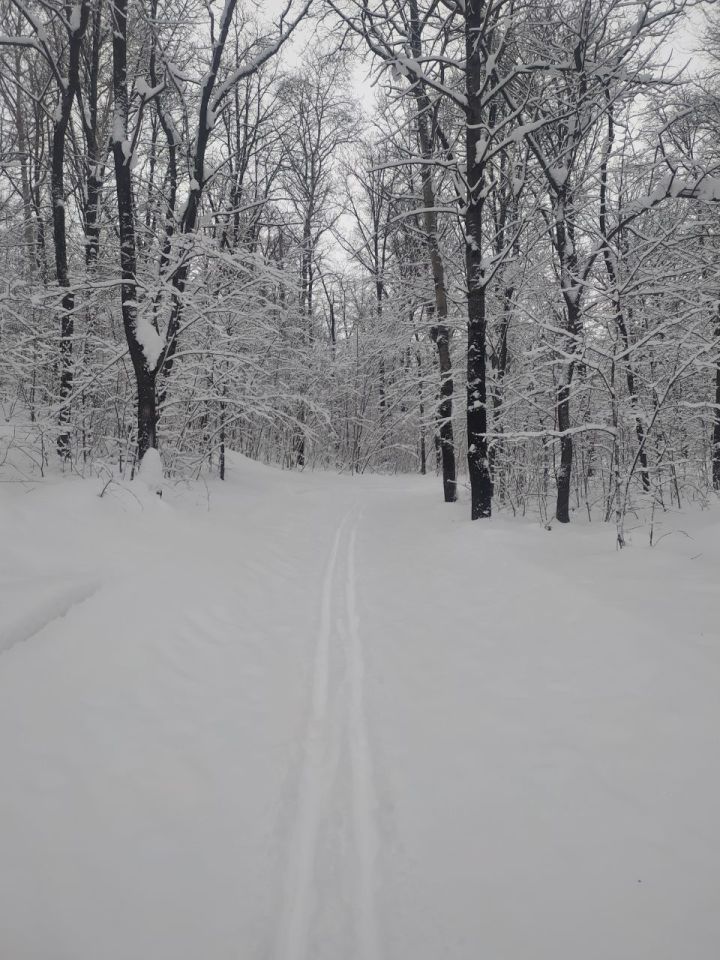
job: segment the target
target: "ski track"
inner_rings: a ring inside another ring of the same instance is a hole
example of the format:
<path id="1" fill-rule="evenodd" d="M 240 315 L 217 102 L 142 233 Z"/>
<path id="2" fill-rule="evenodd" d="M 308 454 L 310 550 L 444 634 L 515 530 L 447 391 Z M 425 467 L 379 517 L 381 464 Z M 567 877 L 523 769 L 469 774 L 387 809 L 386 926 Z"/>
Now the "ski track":
<path id="1" fill-rule="evenodd" d="M 279 929 L 277 960 L 306 960 L 311 914 L 313 907 L 311 892 L 320 819 L 322 811 L 324 786 L 328 789 L 327 780 L 328 726 L 326 717 L 328 700 L 330 643 L 333 587 L 342 537 L 349 515 L 347 515 L 337 529 L 324 575 L 320 605 L 320 625 L 315 645 L 310 717 L 305 739 L 305 754 L 301 777 L 296 819 L 291 843 L 290 858 L 287 873 L 284 912 Z"/>
<path id="2" fill-rule="evenodd" d="M 310 712 L 306 733 L 296 815 L 292 831 L 285 881 L 285 898 L 278 931 L 276 960 L 310 960 L 314 917 L 319 901 L 331 899 L 334 890 L 319 889 L 315 870 L 321 827 L 330 828 L 327 818 L 334 790 L 341 787 L 338 776 L 344 748 L 349 758 L 353 848 L 346 870 L 351 869 L 353 954 L 359 960 L 381 960 L 375 902 L 375 865 L 378 847 L 375 817 L 375 794 L 372 759 L 365 715 L 364 692 L 365 667 L 357 606 L 356 545 L 359 517 L 353 509 L 340 522 L 333 541 L 323 579 L 320 603 L 319 627 L 315 643 Z M 344 663 L 330 657 L 334 640 Z"/>
<path id="3" fill-rule="evenodd" d="M 350 750 L 353 786 L 352 797 L 357 866 L 357 888 L 354 900 L 355 910 L 355 939 L 361 960 L 380 960 L 379 938 L 375 905 L 375 866 L 378 849 L 375 816 L 375 794 L 373 768 L 367 728 L 364 698 L 365 667 L 357 606 L 356 547 L 358 520 L 351 531 L 348 554 L 345 601 L 347 612 L 346 655 L 350 680 Z"/>

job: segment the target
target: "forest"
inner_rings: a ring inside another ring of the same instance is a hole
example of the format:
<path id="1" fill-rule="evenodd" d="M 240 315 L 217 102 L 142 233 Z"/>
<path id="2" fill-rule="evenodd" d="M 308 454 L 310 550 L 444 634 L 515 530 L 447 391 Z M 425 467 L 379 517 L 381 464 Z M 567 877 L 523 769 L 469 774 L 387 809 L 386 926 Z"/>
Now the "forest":
<path id="1" fill-rule="evenodd" d="M 278 7 L 167 2 L 108 4 L 5 3 L 2 36 L 2 275 L 0 380 L 8 450 L 31 471 L 58 465 L 84 476 L 101 471 L 129 476 L 147 449 L 158 447 L 167 473 L 187 478 L 207 469 L 224 476 L 226 448 L 287 467 L 389 472 L 438 471 L 446 502 L 455 500 L 458 482 L 470 487 L 472 519 L 491 516 L 493 505 L 565 523 L 575 511 L 614 521 L 622 545 L 625 515 L 638 496 L 662 505 L 705 497 L 720 486 L 720 399 L 717 243 L 718 95 L 714 74 L 716 29 L 688 2 L 519 3 L 332 3 Z M 702 49 L 690 64 L 674 51 L 678 36 Z"/>
<path id="2" fill-rule="evenodd" d="M 720 759 L 720 13 L 709 0 L 0 0 L 0 781 L 0 960 L 711 960 L 718 955 Z"/>

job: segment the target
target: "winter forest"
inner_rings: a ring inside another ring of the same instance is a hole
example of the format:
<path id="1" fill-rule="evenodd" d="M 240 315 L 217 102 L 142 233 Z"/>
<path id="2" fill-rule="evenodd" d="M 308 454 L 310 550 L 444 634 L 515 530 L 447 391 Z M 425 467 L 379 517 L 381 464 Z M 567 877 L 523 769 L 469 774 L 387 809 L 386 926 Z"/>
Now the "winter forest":
<path id="1" fill-rule="evenodd" d="M 517 4 L 360 3 L 288 8 L 87 4 L 8 4 L 2 14 L 2 399 L 11 447 L 27 470 L 58 466 L 83 476 L 106 469 L 129 477 L 146 451 L 157 446 L 170 476 L 224 473 L 226 448 L 284 466 L 384 472 L 441 471 L 445 500 L 455 500 L 458 475 L 470 486 L 472 518 L 490 517 L 493 504 L 567 522 L 574 510 L 617 520 L 621 544 L 625 514 L 640 493 L 664 504 L 705 497 L 720 484 L 720 387 L 715 205 L 720 200 L 712 21 L 701 66 L 691 71 L 672 43 L 690 31 L 688 3 Z"/>
<path id="2" fill-rule="evenodd" d="M 719 948 L 720 657 L 720 14 L 704 0 L 0 0 L 0 778 L 0 960 L 715 960 Z"/>

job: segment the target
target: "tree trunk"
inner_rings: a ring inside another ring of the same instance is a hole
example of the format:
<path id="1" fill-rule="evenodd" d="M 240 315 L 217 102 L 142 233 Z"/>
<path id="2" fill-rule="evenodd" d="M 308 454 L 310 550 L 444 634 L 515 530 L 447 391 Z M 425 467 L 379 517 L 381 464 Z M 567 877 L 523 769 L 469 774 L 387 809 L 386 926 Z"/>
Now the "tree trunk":
<path id="1" fill-rule="evenodd" d="M 130 162 L 131 158 L 127 136 L 128 110 L 127 73 L 127 0 L 114 0 L 112 9 L 113 27 L 113 89 L 115 117 L 113 123 L 113 138 L 112 145 L 115 173 L 120 243 L 121 283 L 121 304 L 123 323 L 137 385 L 137 428 L 138 457 L 140 461 L 148 449 L 157 447 L 157 414 L 156 369 L 150 365 L 137 336 L 138 310 L 136 276 L 136 244 Z"/>
<path id="2" fill-rule="evenodd" d="M 64 191 L 64 169 L 66 121 L 61 118 L 54 126 L 52 142 L 51 183 L 53 214 L 53 235 L 55 254 L 56 277 L 58 286 L 64 290 L 60 305 L 60 384 L 59 395 L 62 406 L 59 415 L 59 423 L 61 430 L 57 440 L 58 454 L 64 459 L 70 458 L 70 435 L 67 428 L 70 412 L 65 402 L 72 392 L 73 374 L 73 349 L 74 319 L 73 314 L 75 302 L 73 293 L 69 288 Z"/>
<path id="3" fill-rule="evenodd" d="M 713 413 L 712 458 L 712 478 L 714 490 L 720 492 L 720 360 L 716 364 L 715 381 L 715 405 Z M 720 337 L 720 324 L 717 325 L 715 332 L 716 337 Z"/>
<path id="4" fill-rule="evenodd" d="M 483 190 L 485 170 L 484 147 L 481 141 L 483 127 L 482 95 L 484 75 L 479 38 L 483 35 L 484 7 L 482 0 L 467 0 L 465 22 L 466 78 L 466 150 L 467 198 L 465 219 L 466 241 L 466 268 L 468 292 L 467 397 L 467 420 L 468 464 L 471 493 L 471 520 L 491 517 L 493 489 L 488 454 L 487 423 L 486 343 L 486 284 L 483 267 L 482 248 L 483 240 L 482 231 L 484 204 Z"/>
<path id="5" fill-rule="evenodd" d="M 88 22 L 88 6 L 86 0 L 80 5 L 80 16 L 74 28 L 68 27 L 68 77 L 58 83 L 59 102 L 54 121 L 51 151 L 51 186 L 56 275 L 58 286 L 64 291 L 60 306 L 60 387 L 59 394 L 61 405 L 59 417 L 60 432 L 57 442 L 58 455 L 67 460 L 70 455 L 70 435 L 67 428 L 69 420 L 69 405 L 65 402 L 72 393 L 73 379 L 73 346 L 75 298 L 70 286 L 68 266 L 64 178 L 66 134 L 74 99 L 79 89 L 79 66 L 82 38 Z"/>
<path id="6" fill-rule="evenodd" d="M 435 340 L 437 345 L 440 373 L 440 402 L 438 408 L 440 452 L 442 469 L 444 500 L 448 503 L 455 502 L 457 497 L 456 466 L 452 418 L 453 398 L 453 390 L 452 367 L 447 326 L 435 327 Z"/>
<path id="7" fill-rule="evenodd" d="M 488 455 L 487 424 L 485 290 L 482 285 L 475 288 L 469 282 L 468 297 L 467 401 L 468 466 L 471 491 L 471 520 L 491 517 L 493 490 Z M 479 268 L 474 262 L 473 252 L 468 249 L 468 272 Z"/>
<path id="8" fill-rule="evenodd" d="M 567 340 L 564 349 L 565 354 L 575 354 L 578 346 L 577 340 L 581 329 L 581 309 L 580 300 L 582 289 L 578 275 L 578 262 L 576 250 L 573 196 L 571 191 L 565 187 L 556 190 L 553 200 L 555 217 L 554 240 L 560 267 L 561 290 L 565 305 Z M 557 427 L 560 434 L 560 465 L 557 475 L 556 519 L 561 523 L 570 522 L 570 498 L 573 458 L 573 441 L 571 432 L 571 396 L 576 360 L 573 356 L 564 367 L 563 380 L 557 388 L 556 399 L 556 413 Z"/>
<path id="9" fill-rule="evenodd" d="M 570 521 L 570 497 L 573 455 L 573 447 L 572 438 L 569 433 L 570 425 L 570 398 L 573 369 L 572 363 L 568 368 L 566 381 L 557 388 L 557 423 L 560 434 L 560 467 L 557 474 L 557 486 L 556 519 L 561 523 L 566 523 Z"/>
<path id="10" fill-rule="evenodd" d="M 423 162 L 420 169 L 423 199 L 423 223 L 433 280 L 434 294 L 434 310 L 437 321 L 430 333 L 437 347 L 440 377 L 440 400 L 438 408 L 438 426 L 444 497 L 445 502 L 455 502 L 457 498 L 457 473 L 453 425 L 452 421 L 454 388 L 450 344 L 450 333 L 447 323 L 448 312 L 444 266 L 439 246 L 435 192 L 430 161 L 432 157 L 432 143 L 429 127 L 431 107 L 430 101 L 421 84 L 415 83 L 413 89 L 415 101 L 418 139 Z M 410 0 L 411 28 L 411 44 L 413 55 L 418 61 L 422 54 L 421 30 L 416 0 Z"/>
<path id="11" fill-rule="evenodd" d="M 149 371 L 144 367 L 137 375 L 137 412 L 138 459 L 141 460 L 149 448 L 157 448 L 157 395 L 155 374 Z"/>

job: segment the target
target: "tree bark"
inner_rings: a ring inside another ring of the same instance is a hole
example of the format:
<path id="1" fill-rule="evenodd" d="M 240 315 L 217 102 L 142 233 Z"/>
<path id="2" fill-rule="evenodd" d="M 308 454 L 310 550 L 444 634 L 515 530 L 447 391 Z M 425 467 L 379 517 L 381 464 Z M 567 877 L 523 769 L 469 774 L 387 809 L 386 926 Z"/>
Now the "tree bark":
<path id="1" fill-rule="evenodd" d="M 438 427 L 444 498 L 445 502 L 455 502 L 457 498 L 457 473 L 453 424 L 452 420 L 454 388 L 450 342 L 450 332 L 447 322 L 448 311 L 444 265 L 440 251 L 438 238 L 435 190 L 430 162 L 432 158 L 432 142 L 429 126 L 431 107 L 430 101 L 420 82 L 415 82 L 412 92 L 415 98 L 418 139 L 423 162 L 420 166 L 423 201 L 423 225 L 433 279 L 435 323 L 431 330 L 431 336 L 437 347 L 440 378 L 440 401 L 438 407 Z M 422 52 L 421 31 L 416 0 L 410 0 L 411 28 L 411 47 L 415 59 L 420 59 Z"/>
<path id="2" fill-rule="evenodd" d="M 444 501 L 448 503 L 455 502 L 457 498 L 456 464 L 452 417 L 454 390 L 448 328 L 444 325 L 439 325 L 434 328 L 434 338 L 437 346 L 440 375 L 440 401 L 438 408 L 440 452 L 443 484 Z"/>
<path id="3" fill-rule="evenodd" d="M 138 310 L 136 276 L 137 258 L 130 162 L 131 158 L 128 136 L 127 45 L 127 0 L 114 0 L 112 8 L 113 30 L 113 81 L 114 111 L 112 146 L 116 184 L 120 242 L 121 286 L 121 304 L 123 324 L 135 375 L 137 390 L 137 432 L 138 457 L 141 461 L 148 449 L 157 447 L 156 423 L 157 419 L 156 369 L 149 364 L 137 336 Z"/>
<path id="4" fill-rule="evenodd" d="M 571 386 L 574 369 L 573 364 L 569 364 L 566 373 L 566 379 L 557 389 L 557 423 L 560 434 L 560 465 L 557 475 L 556 519 L 561 523 L 568 523 L 570 519 L 570 497 L 573 455 L 573 448 L 572 437 L 569 432 L 571 423 L 570 414 L 570 404 Z"/>
<path id="5" fill-rule="evenodd" d="M 66 135 L 73 103 L 80 87 L 79 68 L 82 39 L 88 20 L 88 0 L 83 0 L 80 9 L 80 16 L 75 27 L 68 26 L 68 77 L 58 80 L 58 93 L 59 101 L 54 118 L 51 151 L 51 190 L 53 214 L 53 233 L 57 284 L 63 291 L 60 306 L 60 384 L 59 395 L 61 403 L 59 418 L 60 432 L 57 442 L 58 453 L 64 460 L 70 457 L 70 434 L 67 428 L 70 414 L 69 406 L 66 402 L 72 393 L 73 379 L 73 346 L 75 297 L 70 285 L 68 265 L 64 175 Z M 67 4 L 65 12 L 69 24 L 74 22 L 71 16 L 71 6 Z"/>
<path id="6" fill-rule="evenodd" d="M 576 364 L 577 339 L 581 329 L 580 297 L 582 288 L 578 277 L 578 262 L 575 244 L 575 234 L 573 200 L 572 193 L 564 187 L 555 191 L 553 202 L 555 219 L 554 240 L 560 267 L 561 292 L 564 300 L 567 337 L 564 352 L 572 357 L 563 365 L 561 382 L 556 391 L 556 413 L 557 427 L 560 434 L 560 466 L 557 474 L 556 519 L 561 523 L 570 522 L 570 498 L 573 458 L 573 441 L 571 432 L 571 393 Z"/>
<path id="7" fill-rule="evenodd" d="M 493 489 L 488 454 L 487 421 L 486 344 L 486 283 L 482 258 L 485 167 L 481 139 L 483 114 L 482 97 L 484 74 L 479 41 L 483 31 L 484 21 L 482 0 L 467 0 L 465 22 L 466 74 L 466 150 L 467 198 L 465 219 L 468 328 L 467 359 L 467 418 L 468 464 L 471 493 L 471 520 L 491 517 Z"/>
<path id="8" fill-rule="evenodd" d="M 720 492 L 720 360 L 716 361 L 715 380 L 715 405 L 713 413 L 712 458 L 712 481 L 714 490 Z M 720 309 L 719 307 L 718 316 L 719 321 L 715 329 L 715 336 L 720 338 Z"/>

